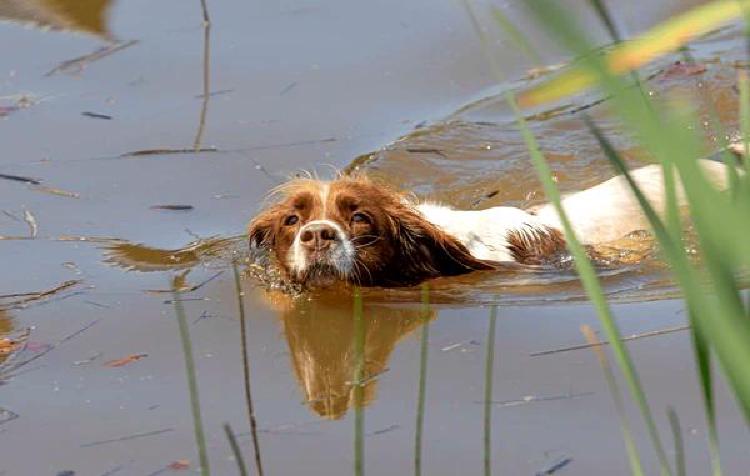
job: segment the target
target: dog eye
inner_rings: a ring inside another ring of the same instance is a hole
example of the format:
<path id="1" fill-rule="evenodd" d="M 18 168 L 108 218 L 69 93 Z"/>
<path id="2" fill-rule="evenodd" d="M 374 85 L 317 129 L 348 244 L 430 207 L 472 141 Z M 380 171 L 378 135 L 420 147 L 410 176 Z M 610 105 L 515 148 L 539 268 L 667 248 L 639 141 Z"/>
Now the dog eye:
<path id="1" fill-rule="evenodd" d="M 297 215 L 289 215 L 284 221 L 284 225 L 287 226 L 291 226 L 297 223 L 299 219 Z"/>
<path id="2" fill-rule="evenodd" d="M 362 213 L 356 213 L 352 215 L 351 221 L 354 223 L 364 223 L 369 224 L 370 222 L 370 218 L 366 215 Z"/>

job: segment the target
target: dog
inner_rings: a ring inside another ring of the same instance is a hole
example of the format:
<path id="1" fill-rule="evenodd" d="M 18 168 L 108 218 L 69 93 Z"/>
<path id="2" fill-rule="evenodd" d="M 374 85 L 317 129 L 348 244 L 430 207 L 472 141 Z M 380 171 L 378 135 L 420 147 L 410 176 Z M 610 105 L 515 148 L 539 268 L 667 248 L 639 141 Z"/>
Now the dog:
<path id="1" fill-rule="evenodd" d="M 459 275 L 475 271 L 498 269 L 509 266 L 554 264 L 567 254 L 561 221 L 553 205 L 547 204 L 529 209 L 501 206 L 480 210 L 459 210 L 437 203 L 419 202 L 409 196 L 362 176 L 342 176 L 330 181 L 305 178 L 294 179 L 276 188 L 270 196 L 269 204 L 248 225 L 251 250 L 267 254 L 289 282 L 307 288 L 322 288 L 340 282 L 363 286 L 391 287 L 413 285 L 432 278 Z M 595 245 L 607 243 L 648 227 L 639 205 L 624 176 L 617 176 L 590 188 L 562 198 L 562 205 L 577 237 L 593 254 Z M 661 213 L 666 208 L 662 166 L 649 165 L 630 171 L 631 175 L 653 207 Z M 726 187 L 726 165 L 710 160 L 700 160 L 700 166 L 713 186 Z M 685 205 L 684 193 L 679 186 L 677 196 L 679 206 Z"/>

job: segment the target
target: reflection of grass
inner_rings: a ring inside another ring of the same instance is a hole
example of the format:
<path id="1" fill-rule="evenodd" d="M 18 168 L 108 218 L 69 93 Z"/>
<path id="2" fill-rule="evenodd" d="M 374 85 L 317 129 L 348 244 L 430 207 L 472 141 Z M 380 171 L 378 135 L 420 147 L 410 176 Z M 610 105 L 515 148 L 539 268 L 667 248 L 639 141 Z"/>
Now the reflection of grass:
<path id="1" fill-rule="evenodd" d="M 365 346 L 365 329 L 363 311 L 363 303 L 360 289 L 356 287 L 354 295 L 354 306 L 353 310 L 354 328 L 355 369 L 353 379 L 353 385 L 355 412 L 354 453 L 354 472 L 356 476 L 360 476 L 364 475 L 364 386 L 365 354 L 364 350 Z"/>
<path id="2" fill-rule="evenodd" d="M 173 301 L 178 322 L 185 361 L 186 373 L 190 398 L 196 444 L 198 448 L 199 458 L 202 476 L 206 476 L 210 475 L 210 471 L 206 448 L 206 444 L 201 416 L 199 397 L 196 379 L 195 366 L 191 341 L 185 313 L 181 298 L 181 293 L 175 288 L 173 292 Z"/>
<path id="3" fill-rule="evenodd" d="M 421 316 L 423 320 L 420 343 L 420 357 L 417 410 L 415 436 L 415 453 L 414 460 L 415 476 L 420 476 L 422 472 L 422 443 L 425 403 L 428 350 L 430 310 L 429 297 L 429 287 L 426 283 L 422 288 L 422 311 Z"/>
<path id="4" fill-rule="evenodd" d="M 223 427 L 233 453 L 235 459 L 237 463 L 240 476 L 247 476 L 247 471 L 243 457 L 235 436 L 233 432 L 229 423 L 225 423 Z"/>
<path id="5" fill-rule="evenodd" d="M 263 476 L 263 469 L 258 436 L 257 425 L 251 391 L 250 368 L 247 345 L 247 329 L 246 316 L 244 304 L 244 293 L 242 290 L 240 275 L 236 262 L 233 262 L 233 270 L 235 286 L 235 291 L 237 299 L 240 324 L 241 351 L 242 359 L 244 388 L 247 410 L 253 445 L 257 474 Z"/>
<path id="6" fill-rule="evenodd" d="M 495 329 L 497 314 L 497 307 L 493 306 L 490 312 L 489 323 L 489 327 L 487 335 L 487 346 L 485 366 L 484 399 L 484 432 L 483 436 L 484 452 L 484 472 L 485 476 L 491 475 L 491 437 L 492 415 L 493 383 L 494 352 L 495 340 Z"/>

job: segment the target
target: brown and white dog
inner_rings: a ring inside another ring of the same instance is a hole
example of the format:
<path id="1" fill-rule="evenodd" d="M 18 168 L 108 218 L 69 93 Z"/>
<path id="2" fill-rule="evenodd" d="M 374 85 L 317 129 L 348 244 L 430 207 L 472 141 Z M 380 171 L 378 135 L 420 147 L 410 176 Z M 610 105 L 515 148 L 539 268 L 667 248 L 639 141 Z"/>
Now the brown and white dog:
<path id="1" fill-rule="evenodd" d="M 403 194 L 364 178 L 343 176 L 333 180 L 295 179 L 274 190 L 275 201 L 248 224 L 251 248 L 268 252 L 289 281 L 307 287 L 322 287 L 341 281 L 362 285 L 398 286 L 415 284 L 429 278 L 462 274 L 477 270 L 497 269 L 508 263 L 531 265 L 553 263 L 567 252 L 560 220 L 553 206 L 548 204 L 528 210 L 512 207 L 495 207 L 483 210 L 458 210 L 436 203 L 419 203 Z M 579 239 L 588 246 L 606 243 L 648 226 L 624 177 L 618 176 L 593 187 L 564 197 L 563 206 Z M 632 176 L 657 211 L 664 208 L 662 167 L 651 165 L 631 171 Z M 701 165 L 709 180 L 719 187 L 724 187 L 726 170 L 724 164 L 702 159 Z M 684 202 L 680 191 L 678 200 Z"/>

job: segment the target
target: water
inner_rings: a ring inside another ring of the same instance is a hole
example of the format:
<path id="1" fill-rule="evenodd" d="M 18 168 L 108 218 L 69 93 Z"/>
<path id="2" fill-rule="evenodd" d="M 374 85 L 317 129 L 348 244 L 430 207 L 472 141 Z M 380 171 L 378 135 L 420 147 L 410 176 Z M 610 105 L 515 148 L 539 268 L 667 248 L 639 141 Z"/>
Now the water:
<path id="1" fill-rule="evenodd" d="M 13 17 L 0 25 L 0 110 L 6 114 L 0 123 L 0 173 L 31 178 L 41 184 L 0 179 L 0 236 L 28 236 L 25 210 L 35 218 L 38 239 L 0 241 L 2 295 L 50 290 L 69 280 L 81 281 L 27 304 L 17 303 L 0 314 L 0 336 L 16 336 L 31 328 L 23 358 L 52 350 L 25 366 L 0 389 L 0 407 L 19 416 L 6 422 L 0 412 L 0 475 L 53 474 L 70 468 L 80 474 L 150 474 L 182 458 L 197 466 L 181 347 L 169 291 L 172 274 L 182 272 L 188 313 L 210 459 L 214 474 L 236 474 L 221 423 L 231 422 L 249 465 L 252 461 L 244 399 L 239 334 L 231 260 L 245 257 L 242 231 L 272 186 L 301 169 L 325 174 L 357 166 L 421 196 L 468 208 L 539 203 L 542 191 L 499 91 L 538 82 L 522 79 L 533 65 L 502 44 L 498 51 L 508 82 L 495 86 L 461 4 L 456 2 L 344 2 L 208 3 L 212 26 L 204 30 L 199 2 L 27 2 L 0 0 L 0 16 Z M 482 273 L 431 282 L 431 310 L 423 314 L 419 289 L 364 289 L 364 448 L 366 474 L 404 474 L 412 472 L 422 324 L 429 322 L 422 466 L 429 476 L 482 470 L 484 374 L 490 304 L 499 304 L 495 344 L 491 464 L 497 474 L 532 474 L 572 457 L 560 474 L 627 474 L 625 454 L 609 395 L 594 357 L 586 349 L 536 357 L 530 354 L 582 343 L 579 325 L 598 323 L 572 271 Z M 249 275 L 245 280 L 253 395 L 266 474 L 350 474 L 354 469 L 355 335 L 350 295 L 323 293 L 293 299 L 281 292 L 267 292 Z M 674 405 L 683 422 L 689 467 L 699 474 L 708 472 L 705 430 L 688 333 L 681 331 L 634 341 L 630 345 L 664 437 L 668 434 L 665 407 Z M 736 25 L 697 42 L 690 53 L 708 69 L 698 76 L 668 74 L 674 56 L 645 69 L 646 88 L 659 96 L 680 89 L 706 99 L 700 109 L 706 118 L 714 107 L 727 134 L 736 130 L 735 61 L 743 60 L 744 42 Z M 683 326 L 682 306 L 661 266 L 646 246 L 645 260 L 601 271 L 624 335 Z M 564 191 L 578 190 L 613 174 L 573 110 L 598 99 L 592 93 L 527 113 Z M 728 392 L 720 382 L 717 395 L 725 474 L 742 474 L 748 434 Z M 640 2 L 613 10 L 622 30 L 632 34 L 696 2 Z M 553 65 L 565 59 L 514 3 L 506 8 Z M 607 114 L 605 105 L 588 109 L 633 164 L 640 151 Z M 648 466 L 655 464 L 635 409 L 627 407 Z M 113 39 L 123 48 L 92 62 L 62 63 L 111 45 Z M 36 20 L 78 31 L 46 31 L 28 25 L 30 5 Z M 123 367 L 107 367 L 106 362 L 138 354 L 148 355 Z M 585 1 L 569 1 L 570 8 L 595 23 Z M 708 122 L 706 154 L 716 151 L 716 132 Z M 153 209 L 161 205 L 190 205 L 188 210 Z"/>

